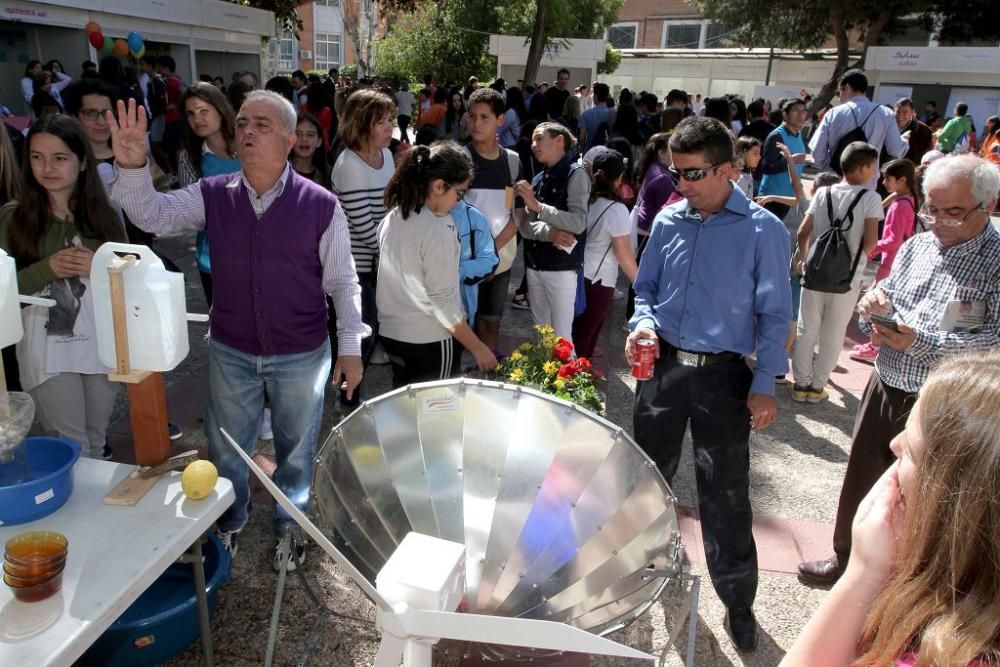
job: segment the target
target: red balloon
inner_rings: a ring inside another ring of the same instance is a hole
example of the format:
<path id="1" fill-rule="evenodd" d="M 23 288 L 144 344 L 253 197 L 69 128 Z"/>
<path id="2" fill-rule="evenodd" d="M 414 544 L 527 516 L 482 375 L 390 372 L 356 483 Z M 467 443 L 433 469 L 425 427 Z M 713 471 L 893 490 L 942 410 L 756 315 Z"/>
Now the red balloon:
<path id="1" fill-rule="evenodd" d="M 113 47 L 114 53 L 120 56 L 127 56 L 129 51 L 127 42 L 123 39 L 116 39 Z"/>
<path id="2" fill-rule="evenodd" d="M 91 45 L 96 49 L 101 49 L 104 43 L 104 37 L 100 31 L 95 32 L 91 32 L 88 36 L 88 40 Z"/>
<path id="3" fill-rule="evenodd" d="M 89 21 L 85 27 L 85 31 L 88 36 L 96 32 L 101 34 L 101 28 L 98 23 L 94 21 Z"/>

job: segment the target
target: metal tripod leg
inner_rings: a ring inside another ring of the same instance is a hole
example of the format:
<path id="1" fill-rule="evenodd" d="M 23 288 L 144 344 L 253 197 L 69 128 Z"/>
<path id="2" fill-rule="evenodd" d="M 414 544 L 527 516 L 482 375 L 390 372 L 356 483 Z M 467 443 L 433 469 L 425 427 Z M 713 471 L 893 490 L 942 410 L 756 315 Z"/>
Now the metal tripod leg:
<path id="1" fill-rule="evenodd" d="M 688 622 L 688 646 L 686 663 L 686 667 L 695 667 L 697 627 L 697 613 L 700 595 L 700 576 L 684 573 L 681 578 L 691 580 L 690 603 L 690 608 Z"/>
<path id="2" fill-rule="evenodd" d="M 290 536 L 286 534 L 279 544 L 278 551 L 281 566 L 278 574 L 278 578 L 271 618 L 268 639 L 265 662 L 265 667 L 271 667 L 273 660 L 281 608 L 283 600 L 283 595 L 288 566 L 292 552 Z"/>
<path id="3" fill-rule="evenodd" d="M 685 600 L 678 618 L 688 617 L 688 643 L 685 663 L 686 667 L 695 667 L 698 611 L 701 577 L 685 572 L 648 570 L 649 576 L 668 576 L 676 579 L 678 587 L 688 585 L 688 589 L 684 596 Z M 658 665 L 664 665 L 667 655 L 677 639 L 683 627 L 682 623 L 678 625 L 670 634 L 660 654 Z M 664 588 L 664 593 L 672 587 L 668 586 Z"/>
<path id="4" fill-rule="evenodd" d="M 178 562 L 191 564 L 193 568 L 195 589 L 198 607 L 199 624 L 203 654 L 203 660 L 205 667 L 214 667 L 214 650 L 211 632 L 202 546 L 203 537 L 199 537 L 194 543 L 188 553 L 179 558 Z"/>

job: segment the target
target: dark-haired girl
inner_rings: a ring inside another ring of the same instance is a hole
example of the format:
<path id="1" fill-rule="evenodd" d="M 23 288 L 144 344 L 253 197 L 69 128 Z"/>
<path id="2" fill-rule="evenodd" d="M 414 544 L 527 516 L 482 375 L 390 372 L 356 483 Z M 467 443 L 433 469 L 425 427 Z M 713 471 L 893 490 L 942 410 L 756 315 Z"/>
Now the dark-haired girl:
<path id="1" fill-rule="evenodd" d="M 325 149 L 323 151 L 323 128 L 317 119 L 309 113 L 299 113 L 296 129 L 297 140 L 289 154 L 289 161 L 296 172 L 327 189 L 331 189 L 330 169 L 327 165 Z"/>
<path id="2" fill-rule="evenodd" d="M 469 350 L 481 370 L 492 370 L 497 364 L 495 356 L 466 323 L 459 287 L 460 242 L 457 230 L 449 213 L 463 196 L 471 181 L 472 161 L 457 144 L 445 141 L 428 146 L 416 146 L 406 153 L 385 191 L 385 205 L 391 209 L 379 225 L 378 236 L 381 258 L 378 267 L 376 294 L 381 341 L 390 359 L 394 388 L 411 383 L 455 377 L 460 373 L 462 348 Z"/>
<path id="3" fill-rule="evenodd" d="M 184 147 L 178 153 L 178 184 L 182 188 L 197 182 L 200 178 L 239 171 L 240 163 L 234 152 L 235 114 L 225 96 L 211 83 L 199 82 L 187 89 L 181 98 L 180 104 L 187 119 Z M 199 231 L 196 240 L 196 259 L 207 303 L 212 306 L 212 285 L 207 232 Z"/>
<path id="4" fill-rule="evenodd" d="M 58 304 L 52 308 L 31 305 L 24 310 L 25 336 L 17 347 L 21 385 L 34 399 L 38 415 L 45 428 L 82 444 L 83 456 L 98 457 L 102 454 L 117 387 L 107 379 L 108 368 L 99 360 L 90 276 L 94 251 L 105 242 L 127 240 L 121 220 L 106 195 L 85 135 L 77 120 L 57 114 L 40 121 L 31 127 L 26 140 L 26 158 L 23 166 L 24 190 L 21 199 L 0 207 L 0 245 L 15 259 L 18 270 L 18 286 L 21 293 L 50 297 Z"/>
<path id="5" fill-rule="evenodd" d="M 631 285 L 635 278 L 637 267 L 631 244 L 631 223 L 628 209 L 622 201 L 619 190 L 626 168 L 625 157 L 615 150 L 608 150 L 594 158 L 584 257 L 584 278 L 587 302 L 585 311 L 574 319 L 572 331 L 575 349 L 578 356 L 589 357 L 594 355 L 597 340 L 611 307 L 620 265 Z"/>

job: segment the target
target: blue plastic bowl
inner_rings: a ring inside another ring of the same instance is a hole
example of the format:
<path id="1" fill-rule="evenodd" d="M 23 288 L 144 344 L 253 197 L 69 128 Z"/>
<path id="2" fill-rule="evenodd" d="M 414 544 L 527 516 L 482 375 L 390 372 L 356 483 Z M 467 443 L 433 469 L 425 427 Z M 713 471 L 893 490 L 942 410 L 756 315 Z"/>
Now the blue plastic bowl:
<path id="1" fill-rule="evenodd" d="M 96 667 L 132 667 L 162 663 L 181 652 L 200 636 L 193 569 L 190 564 L 175 563 L 168 568 L 105 632 L 82 657 L 81 664 Z M 210 617 L 215 615 L 219 586 L 230 578 L 231 557 L 216 536 L 210 533 L 208 541 L 203 545 L 204 565 Z"/>
<path id="2" fill-rule="evenodd" d="M 0 487 L 0 524 L 7 525 L 22 524 L 42 518 L 56 511 L 67 501 L 73 490 L 73 467 L 79 457 L 81 448 L 78 442 L 64 439 L 44 437 L 27 437 L 26 442 L 26 460 L 31 479 L 25 482 Z"/>

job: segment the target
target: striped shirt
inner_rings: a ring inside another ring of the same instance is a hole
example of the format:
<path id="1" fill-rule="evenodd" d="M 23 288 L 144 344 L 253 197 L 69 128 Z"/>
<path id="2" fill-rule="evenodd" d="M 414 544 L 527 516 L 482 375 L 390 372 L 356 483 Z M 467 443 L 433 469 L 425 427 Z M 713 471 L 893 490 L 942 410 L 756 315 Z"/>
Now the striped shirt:
<path id="1" fill-rule="evenodd" d="M 943 247 L 932 232 L 917 234 L 904 244 L 896 257 L 890 276 L 878 286 L 891 300 L 895 317 L 916 331 L 916 340 L 906 351 L 898 351 L 883 344 L 876 359 L 875 368 L 880 378 L 888 385 L 909 392 L 917 392 L 934 366 L 946 356 L 969 350 L 987 350 L 997 348 L 1000 343 L 1000 235 L 989 222 L 981 234 L 959 245 L 948 248 Z M 981 302 L 985 304 L 986 310 L 983 326 L 974 333 L 941 330 L 942 320 L 951 301 Z M 872 327 L 861 317 L 860 324 L 865 333 L 870 333 Z"/>
<path id="2" fill-rule="evenodd" d="M 111 198 L 120 204 L 132 221 L 143 230 L 161 236 L 204 230 L 206 220 L 205 204 L 199 181 L 183 189 L 159 194 L 153 186 L 147 167 L 137 169 L 117 168 L 117 176 L 112 186 Z M 323 269 L 323 288 L 333 301 L 337 317 L 337 332 L 340 356 L 360 356 L 361 340 L 372 332 L 361 320 L 361 291 L 350 252 L 346 220 L 341 206 L 336 206 L 330 225 L 320 238 L 317 250 Z M 282 193 L 289 177 L 291 167 L 287 166 L 271 190 L 258 195 L 241 171 L 233 174 L 233 179 L 226 187 L 238 187 L 244 185 L 255 213 L 259 218 Z"/>
<path id="3" fill-rule="evenodd" d="M 372 168 L 354 150 L 346 149 L 339 155 L 332 172 L 332 186 L 346 214 L 350 233 L 351 250 L 358 273 L 372 273 L 373 262 L 379 253 L 377 227 L 386 214 L 384 199 L 385 189 L 395 170 L 392 154 L 387 148 L 382 150 L 383 164 L 379 169 Z"/>

